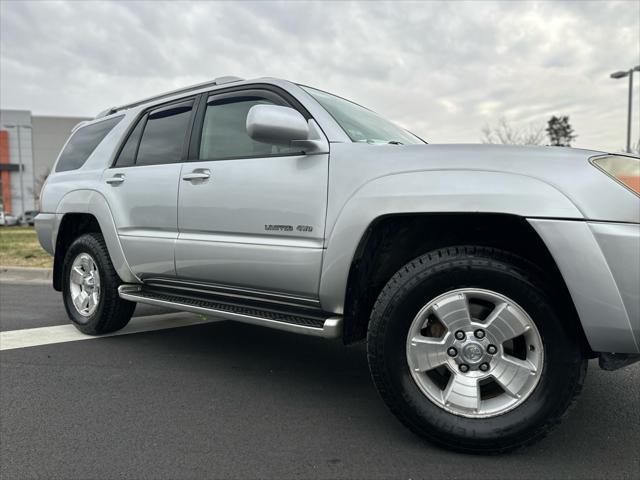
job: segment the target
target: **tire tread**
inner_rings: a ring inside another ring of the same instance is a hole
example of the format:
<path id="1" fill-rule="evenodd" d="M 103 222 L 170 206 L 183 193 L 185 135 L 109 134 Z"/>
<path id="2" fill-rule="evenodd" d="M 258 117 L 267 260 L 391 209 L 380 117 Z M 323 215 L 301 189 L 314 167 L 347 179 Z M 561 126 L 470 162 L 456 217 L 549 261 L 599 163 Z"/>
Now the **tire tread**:
<path id="1" fill-rule="evenodd" d="M 427 253 L 411 261 L 403 267 L 393 276 L 382 290 L 372 309 L 367 336 L 367 351 L 371 374 L 380 395 L 395 416 L 409 429 L 420 436 L 457 451 L 479 454 L 500 454 L 517 450 L 530 446 L 543 438 L 566 417 L 568 412 L 574 405 L 581 392 L 586 374 L 586 362 L 583 358 L 578 368 L 573 368 L 574 378 L 567 378 L 566 385 L 567 391 L 559 397 L 567 400 L 558 403 L 553 415 L 549 416 L 546 421 L 533 432 L 514 440 L 507 444 L 480 446 L 474 443 L 448 442 L 436 437 L 430 432 L 415 422 L 403 403 L 401 392 L 396 392 L 389 376 L 389 369 L 384 367 L 385 357 L 385 340 L 390 322 L 385 321 L 386 312 L 402 297 L 401 293 L 409 291 L 428 275 L 454 265 L 470 269 L 474 263 L 484 264 L 516 273 L 536 288 L 545 284 L 540 280 L 545 277 L 537 266 L 525 259 L 509 252 L 490 247 L 468 245 L 442 248 Z"/>
<path id="2" fill-rule="evenodd" d="M 74 241 L 66 253 L 64 265 L 65 277 L 65 285 L 68 281 L 66 274 L 70 264 L 81 249 L 91 254 L 99 265 L 101 280 L 101 305 L 96 313 L 97 318 L 93 322 L 93 317 L 87 324 L 82 324 L 74 320 L 74 316 L 65 300 L 65 306 L 70 317 L 76 327 L 84 333 L 91 335 L 99 335 L 116 331 L 127 325 L 135 308 L 136 303 L 120 299 L 118 292 L 118 288 L 122 283 L 112 263 L 102 234 L 97 232 L 82 234 Z M 66 284 L 62 293 L 66 296 Z"/>

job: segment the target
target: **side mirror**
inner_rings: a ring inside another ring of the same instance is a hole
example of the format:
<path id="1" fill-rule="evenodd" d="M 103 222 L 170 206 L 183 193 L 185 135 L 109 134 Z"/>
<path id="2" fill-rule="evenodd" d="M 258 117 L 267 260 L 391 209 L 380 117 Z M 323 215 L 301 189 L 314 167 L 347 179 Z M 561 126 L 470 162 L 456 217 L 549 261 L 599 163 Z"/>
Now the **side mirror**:
<path id="1" fill-rule="evenodd" d="M 247 134 L 255 141 L 285 146 L 298 147 L 307 154 L 328 153 L 328 145 L 321 135 L 317 126 L 313 120 L 309 122 L 297 111 L 289 107 L 273 105 L 255 105 L 249 110 L 246 121 Z"/>

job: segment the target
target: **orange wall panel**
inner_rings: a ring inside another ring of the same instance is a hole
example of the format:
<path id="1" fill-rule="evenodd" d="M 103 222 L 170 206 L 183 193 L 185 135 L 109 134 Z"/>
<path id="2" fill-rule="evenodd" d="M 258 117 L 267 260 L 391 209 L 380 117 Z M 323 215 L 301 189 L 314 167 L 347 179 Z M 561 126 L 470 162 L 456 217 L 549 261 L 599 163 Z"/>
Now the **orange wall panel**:
<path id="1" fill-rule="evenodd" d="M 1 191 L 3 205 L 3 209 L 10 212 L 12 206 L 11 204 L 10 171 L 0 171 L 0 177 L 2 188 L 2 193 Z M 9 152 L 9 138 L 7 130 L 0 130 L 0 163 L 10 163 Z"/>

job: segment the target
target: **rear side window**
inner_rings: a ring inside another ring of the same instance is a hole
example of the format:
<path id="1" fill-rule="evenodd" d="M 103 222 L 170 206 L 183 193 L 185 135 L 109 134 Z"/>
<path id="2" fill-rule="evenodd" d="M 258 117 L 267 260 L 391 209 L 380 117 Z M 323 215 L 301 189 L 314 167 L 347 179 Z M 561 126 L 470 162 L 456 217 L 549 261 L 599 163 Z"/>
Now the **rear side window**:
<path id="1" fill-rule="evenodd" d="M 118 167 L 128 167 L 134 165 L 135 163 L 139 143 L 146 120 L 146 114 L 142 119 L 138 121 L 137 125 L 129 136 L 117 159 L 115 166 Z"/>
<path id="2" fill-rule="evenodd" d="M 148 115 L 139 145 L 135 165 L 149 165 L 181 162 L 187 131 L 190 123 L 193 100 L 151 111 Z"/>
<path id="3" fill-rule="evenodd" d="M 80 168 L 104 138 L 121 120 L 124 116 L 120 116 L 79 128 L 74 132 L 61 153 L 55 171 L 60 172 L 74 170 Z"/>

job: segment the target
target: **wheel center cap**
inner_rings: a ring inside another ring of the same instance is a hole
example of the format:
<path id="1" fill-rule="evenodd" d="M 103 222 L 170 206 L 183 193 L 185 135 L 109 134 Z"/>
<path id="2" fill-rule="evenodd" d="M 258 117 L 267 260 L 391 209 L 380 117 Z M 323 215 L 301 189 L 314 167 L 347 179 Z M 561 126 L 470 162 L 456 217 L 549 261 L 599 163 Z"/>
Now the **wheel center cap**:
<path id="1" fill-rule="evenodd" d="M 473 342 L 475 343 L 469 343 L 463 347 L 462 351 L 462 355 L 464 359 L 467 363 L 478 363 L 484 356 L 484 348 L 480 344 Z"/>

